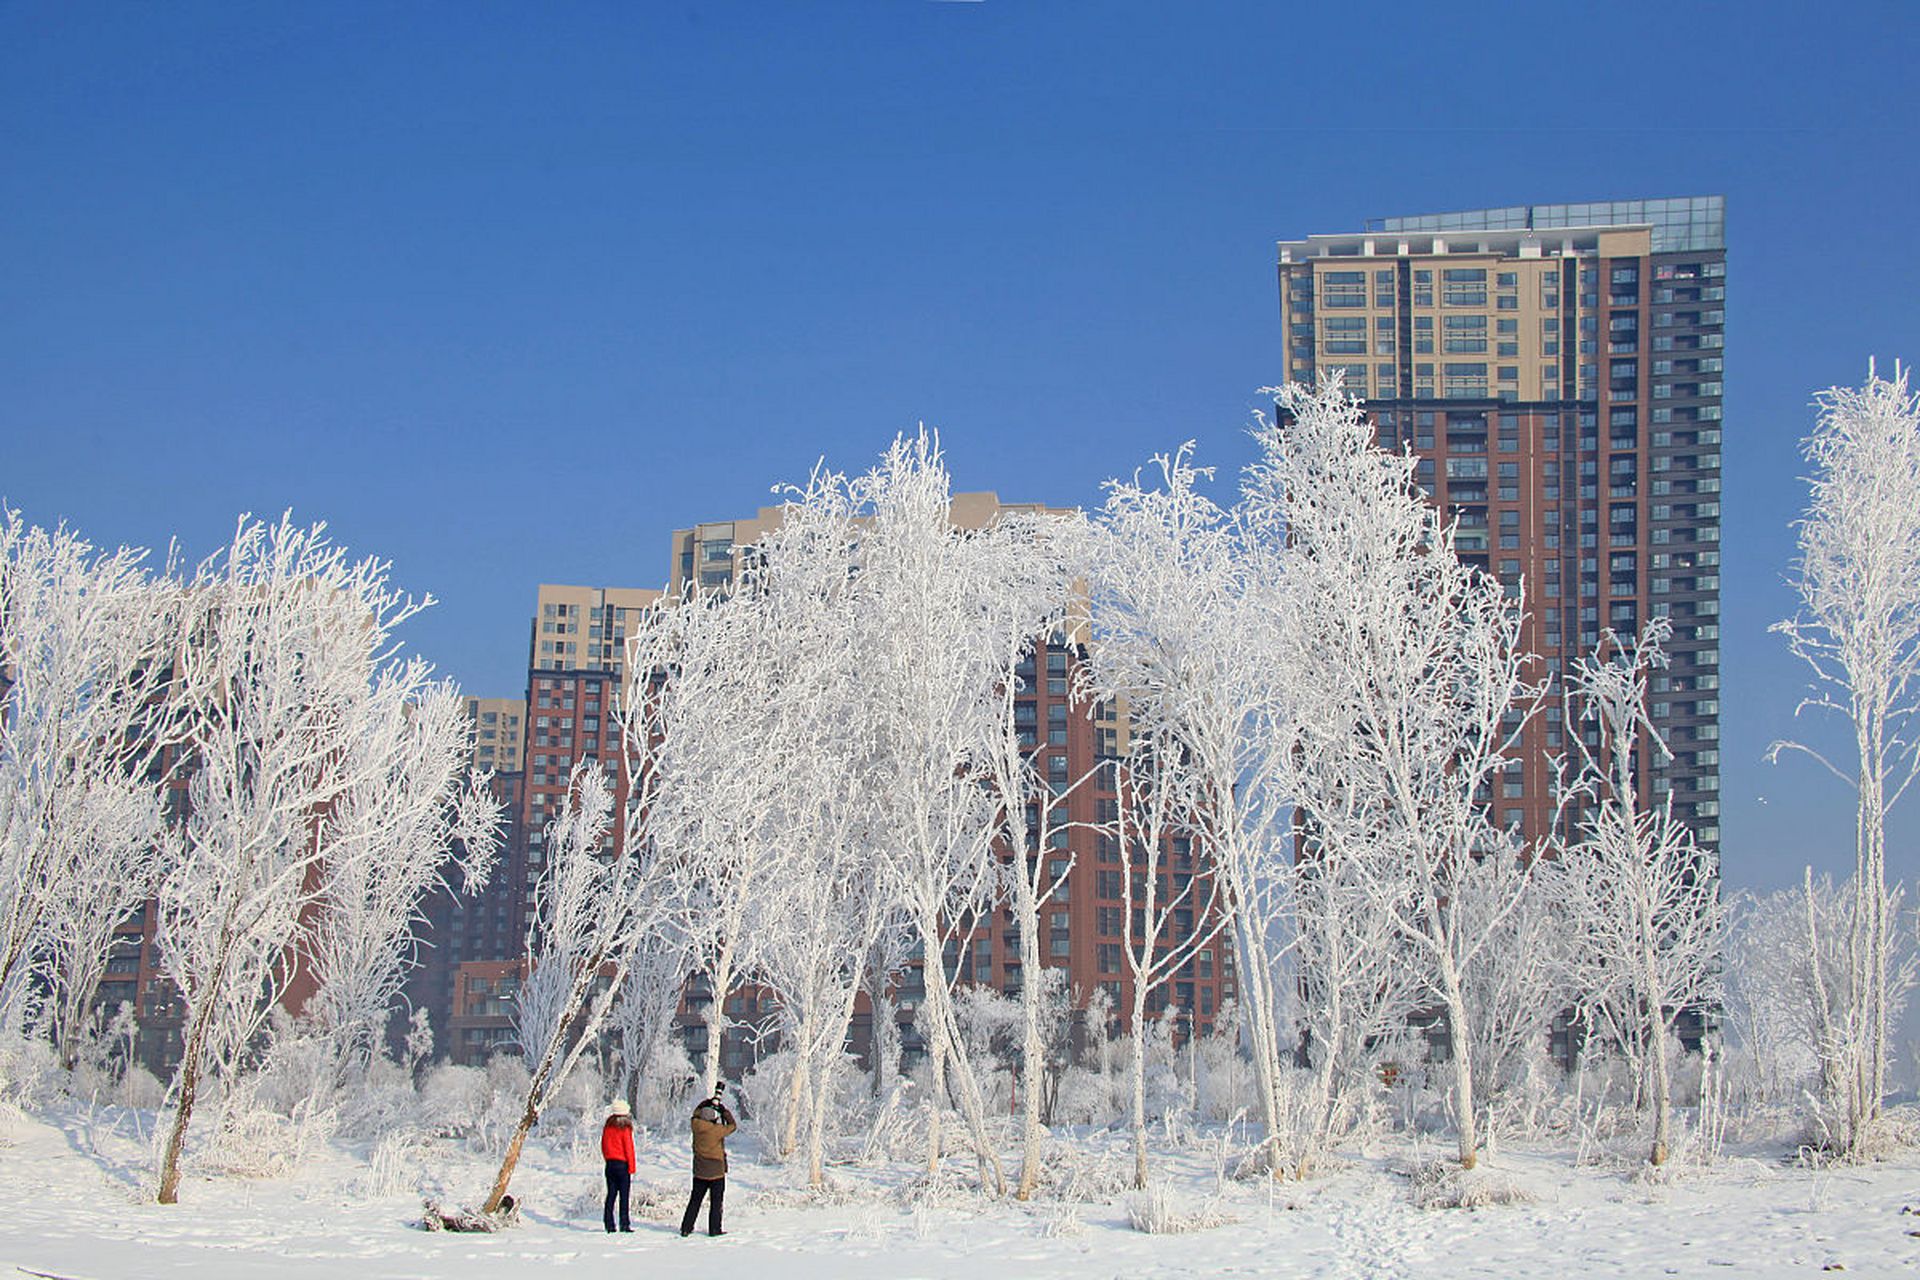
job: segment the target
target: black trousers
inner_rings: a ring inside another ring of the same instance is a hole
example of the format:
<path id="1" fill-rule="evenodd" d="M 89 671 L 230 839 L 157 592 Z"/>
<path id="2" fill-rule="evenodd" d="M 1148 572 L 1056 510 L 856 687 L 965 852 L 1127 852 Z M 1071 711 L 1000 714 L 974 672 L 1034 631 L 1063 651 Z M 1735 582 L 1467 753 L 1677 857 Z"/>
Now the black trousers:
<path id="1" fill-rule="evenodd" d="M 631 1182 L 631 1172 L 625 1160 L 617 1159 L 607 1159 L 605 1173 L 607 1188 L 603 1212 L 603 1221 L 607 1232 L 615 1231 L 615 1210 L 616 1198 L 618 1205 L 618 1228 L 623 1231 L 630 1230 L 629 1206 Z"/>
<path id="2" fill-rule="evenodd" d="M 691 1194 L 681 1225 L 681 1233 L 684 1237 L 692 1232 L 697 1218 L 702 1199 L 710 1196 L 708 1211 L 708 1230 L 710 1235 L 723 1234 L 722 1222 L 723 1202 L 726 1183 L 725 1178 L 705 1179 L 695 1177 L 693 1181 Z"/>

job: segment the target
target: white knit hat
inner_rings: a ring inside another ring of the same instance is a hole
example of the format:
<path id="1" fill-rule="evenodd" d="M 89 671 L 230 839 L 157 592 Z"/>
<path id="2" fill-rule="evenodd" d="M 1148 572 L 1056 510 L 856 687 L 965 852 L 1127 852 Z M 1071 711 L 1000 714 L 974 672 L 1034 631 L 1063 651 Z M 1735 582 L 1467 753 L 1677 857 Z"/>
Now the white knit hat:
<path id="1" fill-rule="evenodd" d="M 615 1116 L 629 1116 L 631 1112 L 630 1104 L 624 1099 L 616 1099 L 611 1106 L 611 1113 Z"/>

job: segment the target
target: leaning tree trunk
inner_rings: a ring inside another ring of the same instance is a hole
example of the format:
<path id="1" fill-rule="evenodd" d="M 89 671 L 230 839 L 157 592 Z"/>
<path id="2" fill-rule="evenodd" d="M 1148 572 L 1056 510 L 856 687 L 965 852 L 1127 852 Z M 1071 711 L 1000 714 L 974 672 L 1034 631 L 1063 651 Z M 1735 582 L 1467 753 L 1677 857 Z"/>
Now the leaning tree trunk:
<path id="1" fill-rule="evenodd" d="M 174 1120 L 163 1154 L 156 1200 L 161 1204 L 176 1204 L 181 1175 L 181 1161 L 187 1130 L 195 1104 L 212 1005 L 209 1000 L 196 1018 L 183 1050 L 179 1093 Z"/>
<path id="2" fill-rule="evenodd" d="M 162 1204 L 176 1204 L 181 1175 L 181 1162 L 187 1130 L 196 1099 L 215 1007 L 219 1002 L 215 997 L 223 986 L 232 950 L 233 920 L 237 910 L 237 902 L 231 902 L 225 914 L 218 957 L 183 1046 L 180 1092 L 173 1125 L 163 1153 L 156 1200 Z"/>
<path id="3" fill-rule="evenodd" d="M 495 1181 L 481 1212 L 493 1214 L 501 1205 L 525 1141 L 550 1090 L 569 1074 L 585 1048 L 596 1036 L 626 976 L 625 961 L 618 962 L 603 996 L 595 1003 L 592 998 L 592 982 L 608 956 L 604 950 L 589 958 L 553 1029 L 550 1042 L 529 1082 L 525 1108 L 504 1156 Z M 581 1019 L 573 1049 L 564 1049 L 574 1020 Z"/>
<path id="4" fill-rule="evenodd" d="M 490 1214 L 498 1210 L 505 1196 L 528 1134 L 538 1118 L 539 1105 L 543 1102 L 546 1082 L 551 1074 L 561 1046 L 566 1039 L 566 1029 L 578 1013 L 578 1000 L 571 1000 L 564 1010 L 548 1047 L 530 1081 L 522 1115 L 508 1144 L 495 1180 L 481 1211 Z"/>

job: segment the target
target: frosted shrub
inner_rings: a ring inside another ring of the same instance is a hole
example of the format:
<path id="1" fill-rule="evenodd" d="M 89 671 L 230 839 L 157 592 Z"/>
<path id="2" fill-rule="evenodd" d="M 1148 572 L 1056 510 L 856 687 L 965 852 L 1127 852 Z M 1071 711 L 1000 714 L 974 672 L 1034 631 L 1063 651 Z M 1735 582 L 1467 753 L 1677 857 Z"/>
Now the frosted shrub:
<path id="1" fill-rule="evenodd" d="M 1114 1123 L 1120 1116 L 1119 1088 L 1121 1082 L 1111 1075 L 1086 1066 L 1069 1066 L 1062 1074 L 1053 1105 L 1052 1121 L 1057 1125 L 1105 1126 Z"/>
<path id="2" fill-rule="evenodd" d="M 604 1080 L 592 1061 L 583 1061 L 548 1097 L 546 1106 L 541 1110 L 540 1127 L 549 1134 L 559 1134 L 597 1124 L 603 1118 L 608 1099 Z"/>
<path id="3" fill-rule="evenodd" d="M 1232 1223 L 1235 1219 L 1216 1202 L 1193 1206 L 1182 1203 L 1164 1185 L 1157 1184 L 1131 1194 L 1125 1200 L 1129 1221 L 1134 1230 L 1150 1234 L 1179 1234 L 1214 1228 Z"/>
<path id="4" fill-rule="evenodd" d="M 692 1096 L 696 1082 L 692 1065 L 681 1044 L 675 1039 L 663 1038 L 656 1043 L 651 1056 L 639 1072 L 633 1102 L 636 1116 L 648 1123 L 662 1124 L 670 1129 L 683 1124 L 695 1101 Z"/>
<path id="5" fill-rule="evenodd" d="M 340 1135 L 360 1139 L 378 1139 L 400 1127 L 411 1131 L 421 1122 L 421 1098 L 406 1067 L 382 1056 L 353 1071 L 336 1096 Z"/>
<path id="6" fill-rule="evenodd" d="M 471 1120 L 467 1135 L 469 1149 L 492 1156 L 503 1152 L 519 1127 L 527 1089 L 528 1072 L 517 1056 L 498 1054 L 485 1067 L 486 1087 L 482 1107 Z"/>
<path id="7" fill-rule="evenodd" d="M 57 1097 L 65 1082 L 52 1046 L 39 1037 L 0 1031 L 0 1102 L 9 1102 L 25 1107 L 45 1105 Z"/>
<path id="8" fill-rule="evenodd" d="M 193 1154 L 191 1164 L 202 1172 L 256 1178 L 280 1177 L 301 1167 L 332 1137 L 335 1115 L 332 1110 L 304 1102 L 294 1106 L 292 1115 L 283 1115 L 262 1104 L 251 1088 L 244 1085 L 230 1090 L 222 1100 L 218 1122 L 203 1147 Z"/>
<path id="9" fill-rule="evenodd" d="M 418 1104 L 421 1122 L 431 1134 L 451 1138 L 464 1138 L 472 1132 L 488 1108 L 490 1093 L 487 1070 L 481 1068 L 441 1062 L 429 1069 L 420 1083 Z"/>
<path id="10" fill-rule="evenodd" d="M 1572 1116 L 1565 1104 L 1568 1096 L 1566 1074 L 1546 1058 L 1543 1044 L 1537 1052 L 1528 1053 L 1518 1061 L 1512 1076 L 1488 1103 L 1488 1122 L 1503 1134 L 1534 1140 L 1566 1131 Z"/>
<path id="11" fill-rule="evenodd" d="M 383 1197 L 415 1192 L 424 1178 L 424 1162 L 425 1144 L 422 1136 L 416 1129 L 396 1128 L 382 1135 L 373 1145 L 368 1157 L 368 1167 L 358 1183 L 359 1194 L 368 1197 Z"/>
<path id="12" fill-rule="evenodd" d="M 773 1137 L 783 1130 L 788 1119 L 794 1068 L 794 1054 L 783 1049 L 760 1059 L 738 1086 L 736 1104 L 739 1118 L 762 1136 L 769 1150 L 774 1148 Z"/>
<path id="13" fill-rule="evenodd" d="M 1533 1203 L 1538 1197 L 1507 1174 L 1485 1167 L 1465 1169 L 1450 1160 L 1417 1165 L 1403 1170 L 1409 1180 L 1409 1197 L 1416 1207 L 1430 1209 L 1471 1209 Z"/>
<path id="14" fill-rule="evenodd" d="M 1194 1056 L 1196 1066 L 1194 1086 L 1196 1119 L 1201 1122 L 1223 1123 L 1257 1105 L 1258 1091 L 1253 1065 L 1238 1049 L 1238 1013 L 1230 1006 L 1222 1010 L 1212 1033 L 1201 1038 Z"/>
<path id="15" fill-rule="evenodd" d="M 926 1147 L 926 1119 L 924 1110 L 903 1100 L 911 1096 L 912 1081 L 901 1081 L 895 1085 L 886 1098 L 874 1111 L 858 1158 L 863 1164 L 885 1159 L 903 1159 L 916 1160 L 924 1158 Z"/>
<path id="16" fill-rule="evenodd" d="M 1132 1186 L 1132 1174 L 1127 1162 L 1118 1152 L 1107 1150 L 1091 1150 L 1082 1144 L 1053 1141 L 1045 1150 L 1039 1185 L 1043 1197 L 1071 1204 L 1109 1201 Z"/>
<path id="17" fill-rule="evenodd" d="M 1076 1207 L 1070 1203 L 1062 1203 L 1055 1206 L 1044 1215 L 1042 1222 L 1042 1234 L 1051 1239 L 1076 1238 L 1086 1235 L 1087 1224 L 1082 1220 Z"/>
<path id="18" fill-rule="evenodd" d="M 118 1088 L 118 1100 L 121 1106 L 136 1110 L 157 1111 L 165 1104 L 166 1086 L 141 1064 L 130 1064 L 121 1075 Z"/>

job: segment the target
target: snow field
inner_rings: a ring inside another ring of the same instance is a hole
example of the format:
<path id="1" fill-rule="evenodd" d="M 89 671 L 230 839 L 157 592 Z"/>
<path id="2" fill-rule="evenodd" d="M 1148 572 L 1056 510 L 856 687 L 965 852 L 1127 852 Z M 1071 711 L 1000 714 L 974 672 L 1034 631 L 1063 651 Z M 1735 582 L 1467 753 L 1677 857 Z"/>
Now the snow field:
<path id="1" fill-rule="evenodd" d="M 416 1148 L 399 1190 L 371 1194 L 367 1145 L 334 1144 L 284 1178 L 188 1177 L 178 1206 L 155 1205 L 147 1193 L 149 1137 L 130 1112 L 76 1109 L 11 1121 L 0 1157 L 0 1194 L 9 1204 L 0 1261 L 9 1270 L 86 1280 L 125 1276 L 214 1280 L 252 1276 L 454 1277 L 471 1280 L 568 1273 L 580 1275 L 843 1277 L 1067 1277 L 1233 1275 L 1370 1278 L 1480 1276 L 1800 1276 L 1837 1266 L 1852 1274 L 1889 1275 L 1920 1271 L 1920 1218 L 1908 1213 L 1920 1160 L 1912 1151 L 1880 1164 L 1808 1172 L 1759 1149 L 1711 1169 L 1643 1182 L 1613 1164 L 1578 1166 L 1567 1153 L 1505 1148 L 1484 1176 L 1526 1189 L 1531 1202 L 1473 1210 L 1418 1209 L 1399 1170 L 1445 1154 L 1395 1143 L 1362 1157 L 1348 1152 L 1328 1176 L 1300 1184 L 1221 1178 L 1217 1158 L 1200 1148 L 1154 1154 L 1166 1203 L 1177 1213 L 1214 1215 L 1224 1225 L 1180 1234 L 1145 1234 L 1132 1227 L 1127 1192 L 1077 1202 L 993 1200 L 978 1197 L 960 1161 L 938 1198 L 902 1195 L 921 1171 L 911 1163 L 832 1167 L 832 1192 L 818 1197 L 794 1185 L 786 1168 L 758 1163 L 751 1143 L 733 1160 L 726 1239 L 677 1236 L 687 1177 L 679 1141 L 644 1133 L 632 1235 L 606 1236 L 599 1222 L 600 1164 L 590 1142 L 532 1142 L 514 1183 L 525 1210 L 520 1228 L 485 1237 L 416 1230 L 421 1189 L 450 1200 L 476 1199 L 491 1177 L 492 1162 L 449 1141 Z M 1071 1160 L 1126 1168 L 1124 1133 L 1102 1130 L 1060 1142 Z"/>

